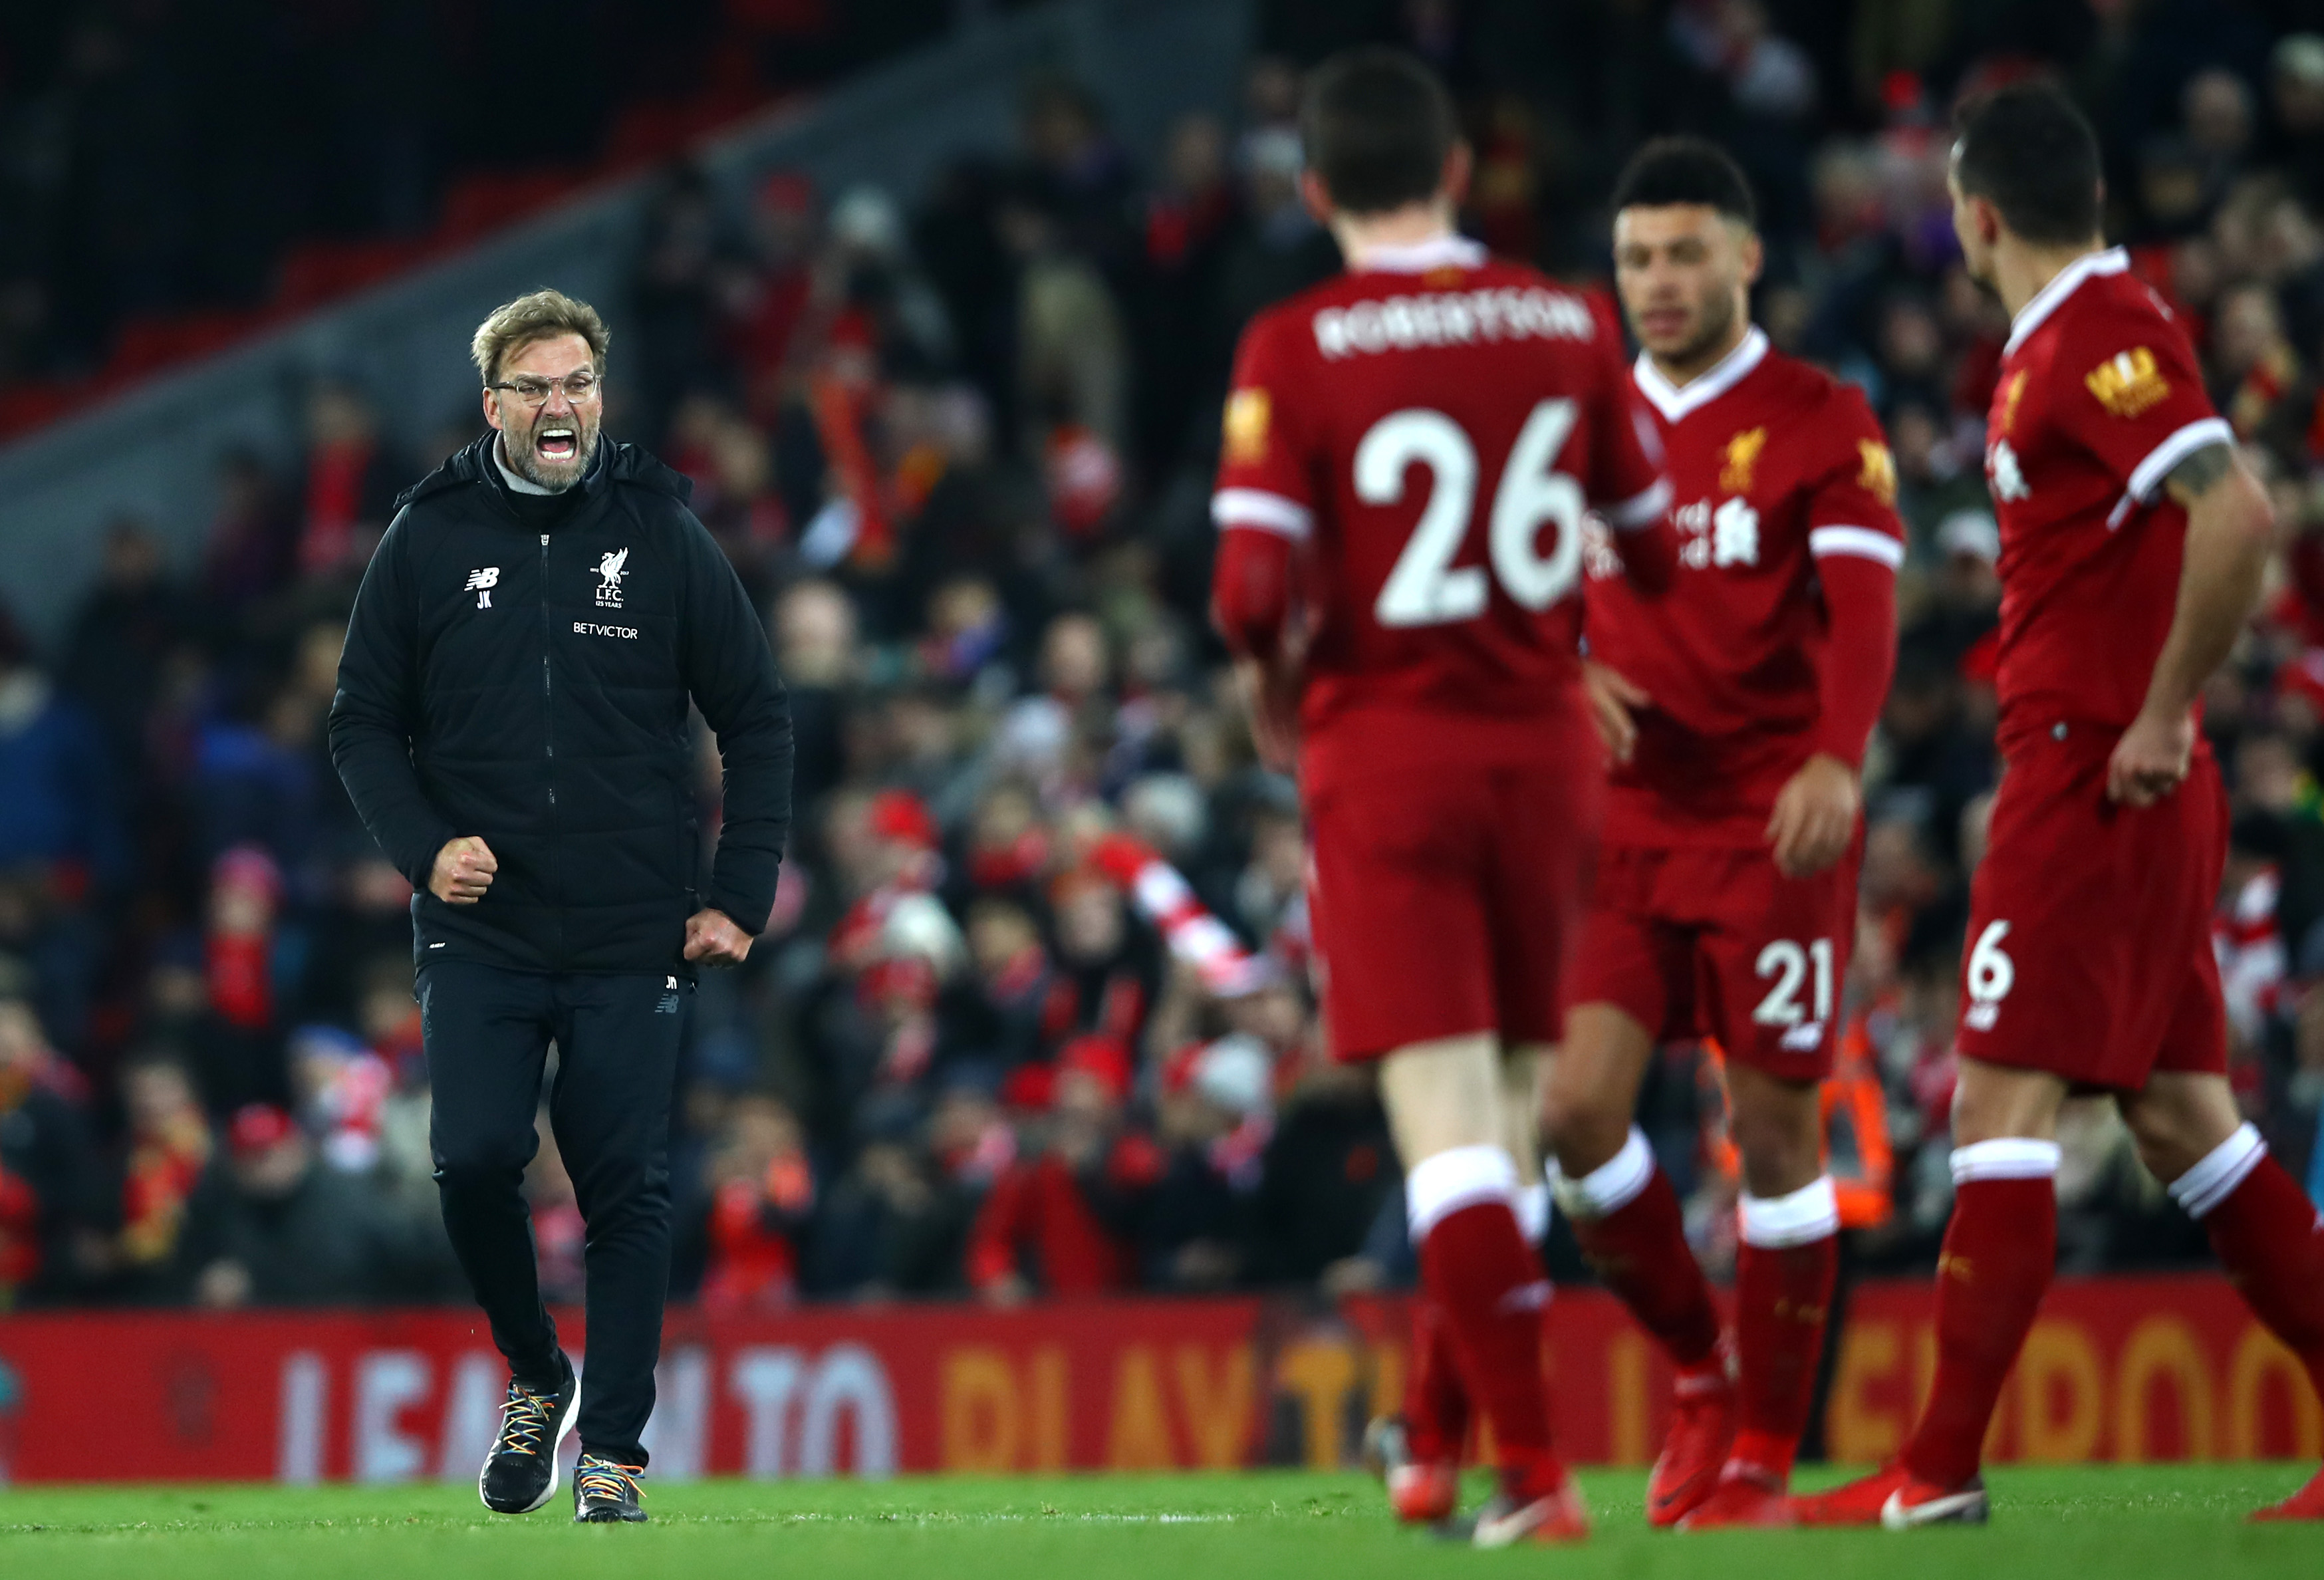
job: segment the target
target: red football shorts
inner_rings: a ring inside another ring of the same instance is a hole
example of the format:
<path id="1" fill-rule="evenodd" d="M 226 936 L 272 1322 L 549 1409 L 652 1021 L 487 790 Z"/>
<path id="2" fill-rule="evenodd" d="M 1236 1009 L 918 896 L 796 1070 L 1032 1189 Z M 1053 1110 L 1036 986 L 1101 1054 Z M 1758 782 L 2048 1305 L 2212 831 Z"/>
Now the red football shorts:
<path id="1" fill-rule="evenodd" d="M 1506 1042 L 1554 1042 L 1561 1033 L 1561 987 L 1593 859 L 1603 795 L 1603 758 L 1558 720 L 1543 725 L 1540 748 L 1483 762 L 1397 752 L 1310 791 L 1308 808 L 1313 863 L 1310 900 L 1327 1028 L 1336 1058 L 1370 1060 L 1415 1042 L 1497 1030 Z"/>
<path id="2" fill-rule="evenodd" d="M 2106 798 L 2106 767 L 2119 730 L 2077 724 L 2038 734 L 2008 752 L 1984 857 L 1973 878 L 1962 978 L 1960 1054 L 1990 1063 L 2049 1072 L 2078 1086 L 2136 1091 L 2154 1070 L 2223 1074 L 2227 1058 L 2224 1010 L 2209 926 L 2225 862 L 2227 820 L 2225 789 L 2209 747 L 2200 747 L 2190 776 L 2176 792 L 2144 810 L 2116 806 Z"/>
<path id="3" fill-rule="evenodd" d="M 1826 872 L 1801 881 L 1784 878 L 1766 848 L 1610 845 L 1603 852 L 1570 995 L 1573 1003 L 1608 1003 L 1627 1012 L 1659 1041 L 1706 1035 L 1716 1038 L 1728 1057 L 1784 1080 L 1816 1081 L 1829 1073 L 1837 1034 L 1838 1009 L 1853 940 L 1861 834 L 1844 856 Z"/>

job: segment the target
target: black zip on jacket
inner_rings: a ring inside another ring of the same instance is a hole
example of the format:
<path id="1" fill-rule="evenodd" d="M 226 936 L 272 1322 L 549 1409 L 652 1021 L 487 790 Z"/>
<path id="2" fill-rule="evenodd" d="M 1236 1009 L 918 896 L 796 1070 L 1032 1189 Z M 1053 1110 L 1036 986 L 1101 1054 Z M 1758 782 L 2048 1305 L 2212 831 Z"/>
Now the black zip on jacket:
<path id="1" fill-rule="evenodd" d="M 788 705 L 764 631 L 731 564 L 687 505 L 690 482 L 635 447 L 602 440 L 573 511 L 548 532 L 526 526 L 496 477 L 491 431 L 405 494 L 364 578 L 348 628 L 328 725 L 332 759 L 366 827 L 417 892 L 412 907 L 417 959 L 440 954 L 521 969 L 606 973 L 680 972 L 686 918 L 707 904 L 754 935 L 767 924 L 789 822 L 793 744 Z M 689 699 L 715 731 L 724 771 L 724 815 L 706 893 L 701 892 L 688 726 Z M 498 873 L 477 904 L 451 907 L 427 892 L 437 854 L 451 838 L 482 835 L 498 860 Z"/>

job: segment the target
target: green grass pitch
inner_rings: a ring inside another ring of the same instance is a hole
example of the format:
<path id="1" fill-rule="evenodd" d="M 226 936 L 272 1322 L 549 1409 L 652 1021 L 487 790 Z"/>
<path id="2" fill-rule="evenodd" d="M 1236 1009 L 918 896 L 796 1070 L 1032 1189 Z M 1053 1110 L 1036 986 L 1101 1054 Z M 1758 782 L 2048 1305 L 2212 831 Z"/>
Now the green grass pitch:
<path id="1" fill-rule="evenodd" d="M 1647 1532 L 1639 1515 L 1644 1476 L 1618 1471 L 1586 1475 L 1599 1532 L 1585 1548 L 1478 1554 L 1393 1527 L 1377 1487 L 1360 1475 L 1291 1473 L 1027 1479 L 908 1479 L 882 1483 L 712 1482 L 648 1488 L 653 1523 L 641 1528 L 574 1528 L 566 1494 L 536 1515 L 508 1520 L 484 1514 L 469 1489 L 447 1486 L 290 1490 L 265 1487 L 33 1488 L 0 1492 L 0 1575 L 14 1580 L 128 1575 L 142 1580 L 261 1580 L 267 1576 L 452 1580 L 471 1576 L 627 1580 L 1098 1580 L 1115 1575 L 1195 1580 L 1294 1575 L 1334 1580 L 1531 1572 L 1583 1580 L 1843 1580 L 1846 1576 L 2127 1580 L 2133 1576 L 2324 1576 L 2324 1526 L 2254 1528 L 2239 1523 L 2245 1511 L 2292 1491 L 2306 1466 L 2203 1465 L 2004 1469 L 1993 1475 L 1994 1522 L 1987 1530 L 1734 1532 L 1684 1537 Z M 1831 1474 L 1806 1473 L 1803 1486 L 1828 1484 Z"/>

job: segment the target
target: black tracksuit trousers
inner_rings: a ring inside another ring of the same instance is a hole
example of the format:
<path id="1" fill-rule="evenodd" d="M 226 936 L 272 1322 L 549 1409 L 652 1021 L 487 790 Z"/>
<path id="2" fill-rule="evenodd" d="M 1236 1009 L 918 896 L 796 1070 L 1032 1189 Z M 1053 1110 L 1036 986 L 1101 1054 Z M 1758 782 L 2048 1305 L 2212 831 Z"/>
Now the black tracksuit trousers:
<path id="1" fill-rule="evenodd" d="M 442 957 L 425 960 L 417 981 L 432 1096 L 431 1148 L 447 1232 L 499 1347 L 518 1380 L 546 1388 L 562 1382 L 557 1331 L 540 1293 L 530 1216 L 522 1191 L 524 1171 L 538 1148 L 535 1123 L 549 1043 L 557 1043 L 560 1063 L 549 1100 L 550 1124 L 586 1224 L 586 1359 L 577 1428 L 583 1450 L 632 1465 L 646 1463 L 641 1438 L 650 1414 L 670 1259 L 669 1138 L 676 1063 L 692 984 L 661 975 L 547 975 Z"/>

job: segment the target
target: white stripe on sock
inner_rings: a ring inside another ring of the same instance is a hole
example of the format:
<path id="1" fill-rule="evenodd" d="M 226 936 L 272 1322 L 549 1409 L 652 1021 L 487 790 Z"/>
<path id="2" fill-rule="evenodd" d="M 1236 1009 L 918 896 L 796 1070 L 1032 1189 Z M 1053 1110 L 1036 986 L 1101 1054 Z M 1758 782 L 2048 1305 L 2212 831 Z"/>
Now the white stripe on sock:
<path id="1" fill-rule="evenodd" d="M 1836 1234 L 1840 1224 L 1833 1180 L 1827 1175 L 1795 1191 L 1773 1199 L 1742 1194 L 1738 1205 L 1741 1239 L 1746 1243 L 1765 1249 L 1781 1249 L 1807 1244 Z"/>
<path id="2" fill-rule="evenodd" d="M 1551 1217 L 1550 1189 L 1545 1180 L 1518 1187 L 1513 1207 L 1521 1234 L 1529 1244 L 1537 1245 L 1547 1236 Z"/>
<path id="3" fill-rule="evenodd" d="M 1633 1126 L 1614 1159 L 1576 1180 L 1554 1167 L 1551 1172 L 1552 1189 L 1557 1200 L 1572 1218 L 1591 1219 L 1607 1216 L 1637 1197 L 1650 1183 L 1656 1167 L 1653 1151 L 1642 1130 Z"/>
<path id="4" fill-rule="evenodd" d="M 1950 1169 L 1955 1186 L 1976 1180 L 2055 1178 L 2061 1151 L 2057 1142 L 2021 1138 L 2005 1138 L 1958 1147 L 1950 1154 Z"/>
<path id="5" fill-rule="evenodd" d="M 2247 1122 L 2168 1187 L 2169 1195 L 2191 1216 L 2200 1220 L 2227 1198 L 2268 1154 L 2266 1146 L 2255 1126 Z"/>
<path id="6" fill-rule="evenodd" d="M 1440 1221 L 1464 1208 L 1488 1202 L 1513 1204 L 1517 1187 L 1515 1162 L 1504 1149 L 1486 1143 L 1451 1149 L 1422 1160 L 1408 1171 L 1406 1183 L 1408 1228 L 1413 1243 L 1419 1244 Z"/>

